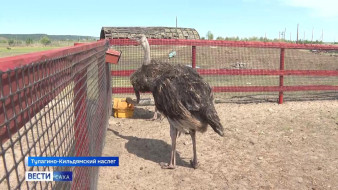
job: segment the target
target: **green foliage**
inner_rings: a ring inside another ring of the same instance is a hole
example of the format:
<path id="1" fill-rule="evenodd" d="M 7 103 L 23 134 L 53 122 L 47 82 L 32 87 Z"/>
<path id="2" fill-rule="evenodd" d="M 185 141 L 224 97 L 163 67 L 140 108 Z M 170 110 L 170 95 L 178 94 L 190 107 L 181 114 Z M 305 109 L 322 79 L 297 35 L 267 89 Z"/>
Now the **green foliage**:
<path id="1" fill-rule="evenodd" d="M 302 40 L 301 39 L 297 42 L 300 44 L 323 44 L 323 42 L 321 41 L 316 40 L 316 41 Z"/>
<path id="2" fill-rule="evenodd" d="M 267 41 L 269 40 L 265 37 L 261 37 L 260 36 L 259 41 Z"/>
<path id="3" fill-rule="evenodd" d="M 236 37 L 225 37 L 219 36 L 215 39 L 218 40 L 235 41 L 252 41 L 269 42 L 281 42 L 296 43 L 296 41 L 293 41 L 281 39 L 269 39 L 265 37 L 257 37 L 255 36 L 251 37 L 239 38 L 238 36 Z M 321 41 L 316 40 L 316 41 L 303 40 L 299 40 L 298 43 L 301 44 L 323 44 L 323 42 Z M 207 38 L 210 39 L 208 35 L 212 36 L 213 37 L 212 33 L 209 31 L 207 34 Z M 336 42 L 335 42 L 336 44 L 338 43 Z"/>
<path id="4" fill-rule="evenodd" d="M 51 44 L 51 40 L 46 36 L 45 36 L 40 39 L 40 43 L 46 46 L 47 45 Z"/>
<path id="5" fill-rule="evenodd" d="M 208 31 L 206 35 L 206 38 L 209 40 L 213 40 L 214 38 L 214 36 L 211 31 Z"/>
<path id="6" fill-rule="evenodd" d="M 25 42 L 20 40 L 15 40 L 15 45 L 21 45 Z"/>
<path id="7" fill-rule="evenodd" d="M 239 37 L 226 37 L 225 40 L 230 41 L 239 41 L 240 40 Z"/>
<path id="8" fill-rule="evenodd" d="M 7 43 L 7 41 L 5 40 L 0 40 L 0 43 Z"/>
<path id="9" fill-rule="evenodd" d="M 15 41 L 13 39 L 9 39 L 11 40 L 8 40 L 8 45 L 10 46 L 14 45 Z"/>
<path id="10" fill-rule="evenodd" d="M 255 36 L 253 37 L 251 37 L 247 40 L 250 41 L 259 41 L 259 38 Z"/>
<path id="11" fill-rule="evenodd" d="M 33 44 L 33 40 L 31 38 L 27 38 L 29 39 L 26 39 L 25 43 L 26 41 L 26 45 L 30 45 Z"/>

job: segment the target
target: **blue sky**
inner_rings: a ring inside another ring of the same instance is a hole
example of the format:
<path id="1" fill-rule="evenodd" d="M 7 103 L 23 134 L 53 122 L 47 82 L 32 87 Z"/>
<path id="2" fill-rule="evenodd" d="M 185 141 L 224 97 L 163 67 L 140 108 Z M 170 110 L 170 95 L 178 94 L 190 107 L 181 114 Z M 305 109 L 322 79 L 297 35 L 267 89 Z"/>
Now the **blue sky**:
<path id="1" fill-rule="evenodd" d="M 322 29 L 324 33 L 324 41 L 338 41 L 338 0 L 332 0 L 222 0 L 211 0 L 207 1 L 193 0 L 175 0 L 159 1 L 151 0 L 147 1 L 125 0 L 111 1 L 75 0 L 59 0 L 55 1 L 41 0 L 33 0 L 29 1 L 17 0 L 15 1 L 3 0 L 0 6 L 0 33 L 24 34 L 31 33 L 62 34 L 99 36 L 101 27 L 104 26 L 170 26 L 174 27 L 176 16 L 178 17 L 178 26 L 182 27 L 195 28 L 204 37 L 209 30 L 216 36 L 230 37 L 237 36 L 241 38 L 255 36 L 259 37 L 278 38 L 279 32 L 286 30 L 286 38 L 290 40 L 290 32 L 292 40 L 296 40 L 296 35 L 297 23 L 299 23 L 299 38 L 303 39 L 305 34 L 305 39 L 311 40 L 312 36 L 312 29 L 314 32 L 313 40 L 321 40 Z"/>

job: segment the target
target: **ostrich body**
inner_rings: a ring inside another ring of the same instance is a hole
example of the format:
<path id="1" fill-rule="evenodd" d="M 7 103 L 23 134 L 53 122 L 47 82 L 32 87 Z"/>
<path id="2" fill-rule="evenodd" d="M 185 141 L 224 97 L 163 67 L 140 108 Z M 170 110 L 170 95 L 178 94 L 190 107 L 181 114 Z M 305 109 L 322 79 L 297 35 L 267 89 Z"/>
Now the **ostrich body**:
<path id="1" fill-rule="evenodd" d="M 154 88 L 156 78 L 160 77 L 163 73 L 169 70 L 173 69 L 173 65 L 164 63 L 159 63 L 153 60 L 152 59 L 150 64 L 144 64 L 131 75 L 130 79 L 131 83 L 133 86 L 135 94 L 137 98 L 137 101 L 135 102 L 129 99 L 129 101 L 130 101 L 135 104 L 139 103 L 140 99 L 140 92 L 152 92 Z M 156 116 L 156 112 L 155 110 L 155 114 Z"/>
<path id="2" fill-rule="evenodd" d="M 174 65 L 167 63 L 158 63 L 154 61 L 146 65 L 142 65 L 131 77 L 131 81 L 133 85 L 138 102 L 139 100 L 139 91 L 150 91 L 152 92 L 157 110 L 161 112 L 168 119 L 170 126 L 170 134 L 172 142 L 171 158 L 169 163 L 160 163 L 163 169 L 174 169 L 176 165 L 176 160 L 175 156 L 176 152 L 176 140 L 180 133 L 189 133 L 192 139 L 193 149 L 193 159 L 191 162 L 193 169 L 198 167 L 196 148 L 196 131 L 203 132 L 207 131 L 207 126 L 210 125 L 216 133 L 222 136 L 224 135 L 223 130 L 224 130 L 213 104 L 213 95 L 210 87 L 194 69 L 181 65 Z M 145 47 L 144 46 L 145 57 L 149 48 Z M 142 46 L 148 43 L 140 43 Z M 156 75 L 150 74 L 152 73 L 159 73 Z M 161 70 L 162 72 L 157 72 L 157 70 Z"/>

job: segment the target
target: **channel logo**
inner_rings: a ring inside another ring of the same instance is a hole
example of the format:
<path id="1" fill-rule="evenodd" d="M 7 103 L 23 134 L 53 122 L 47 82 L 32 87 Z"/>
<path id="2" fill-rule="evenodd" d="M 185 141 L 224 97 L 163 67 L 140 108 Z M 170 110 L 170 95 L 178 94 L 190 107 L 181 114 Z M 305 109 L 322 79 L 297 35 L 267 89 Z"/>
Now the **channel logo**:
<path id="1" fill-rule="evenodd" d="M 25 176 L 25 180 L 28 181 L 72 181 L 72 172 L 70 171 L 56 171 L 52 172 L 46 171 L 26 171 Z"/>

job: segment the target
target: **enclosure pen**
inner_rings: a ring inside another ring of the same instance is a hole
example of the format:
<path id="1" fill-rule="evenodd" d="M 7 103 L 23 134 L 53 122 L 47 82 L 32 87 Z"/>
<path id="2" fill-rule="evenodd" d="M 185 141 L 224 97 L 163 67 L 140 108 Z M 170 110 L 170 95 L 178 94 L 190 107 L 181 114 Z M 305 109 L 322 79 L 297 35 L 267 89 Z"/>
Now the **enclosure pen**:
<path id="1" fill-rule="evenodd" d="M 25 156 L 101 156 L 111 110 L 112 93 L 116 96 L 125 96 L 134 92 L 130 82 L 130 75 L 142 65 L 143 52 L 136 42 L 128 39 L 110 39 L 53 50 L 10 57 L 0 59 L 0 189 L 96 189 L 98 178 L 98 167 L 26 167 L 25 162 Z M 338 46 L 328 45 L 299 44 L 276 42 L 258 42 L 180 39 L 148 39 L 153 59 L 174 64 L 179 64 L 194 68 L 212 88 L 216 102 L 231 102 L 240 103 L 263 102 L 267 101 L 281 103 L 291 100 L 338 100 Z M 52 181 L 25 182 L 25 171 L 73 171 L 73 181 L 68 183 Z M 123 53 L 118 64 L 112 65 L 106 63 L 105 54 L 109 46 Z"/>

